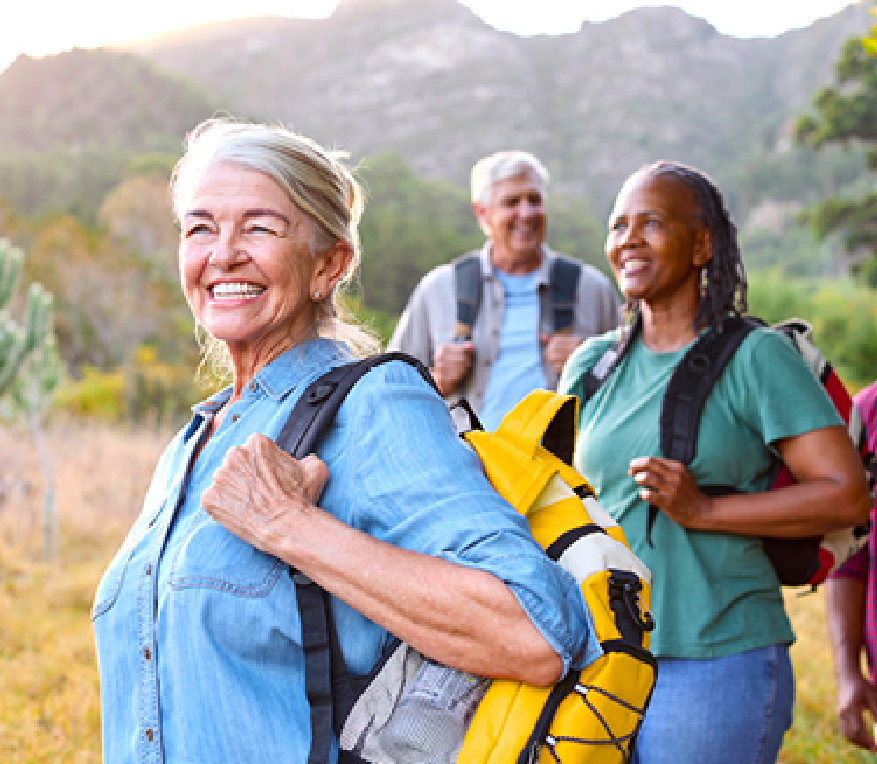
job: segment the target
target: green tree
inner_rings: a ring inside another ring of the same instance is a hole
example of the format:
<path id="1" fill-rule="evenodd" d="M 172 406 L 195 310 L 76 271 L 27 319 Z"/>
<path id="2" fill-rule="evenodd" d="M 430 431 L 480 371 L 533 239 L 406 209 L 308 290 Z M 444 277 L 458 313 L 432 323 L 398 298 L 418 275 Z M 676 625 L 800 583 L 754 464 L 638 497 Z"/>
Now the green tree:
<path id="1" fill-rule="evenodd" d="M 367 202 L 360 229 L 363 248 L 361 278 L 364 306 L 396 316 L 400 313 L 417 281 L 430 269 L 480 245 L 483 238 L 471 210 L 468 196 L 464 190 L 447 182 L 417 177 L 397 153 L 383 153 L 370 158 L 363 164 L 360 173 L 367 195 Z"/>
<path id="2" fill-rule="evenodd" d="M 816 112 L 800 117 L 795 128 L 795 141 L 818 150 L 831 145 L 864 148 L 869 170 L 877 170 L 877 58 L 868 52 L 869 38 L 853 37 L 846 42 L 835 68 L 835 85 L 818 90 L 813 102 Z M 877 286 L 877 191 L 867 190 L 852 196 L 833 195 L 805 210 L 802 217 L 812 228 L 818 239 L 823 240 L 837 233 L 842 239 L 848 270 L 872 286 Z"/>

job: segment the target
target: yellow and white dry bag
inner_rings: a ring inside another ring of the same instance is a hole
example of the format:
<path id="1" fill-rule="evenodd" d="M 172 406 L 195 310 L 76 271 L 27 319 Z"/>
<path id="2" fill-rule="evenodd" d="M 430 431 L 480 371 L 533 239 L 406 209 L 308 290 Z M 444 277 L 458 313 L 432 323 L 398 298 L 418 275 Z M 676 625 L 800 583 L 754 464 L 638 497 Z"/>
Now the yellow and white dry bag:
<path id="1" fill-rule="evenodd" d="M 650 572 L 631 551 L 622 532 L 594 498 L 590 485 L 571 467 L 577 420 L 577 398 L 540 390 L 528 394 L 502 421 L 493 433 L 476 429 L 463 435 L 481 459 L 486 474 L 496 490 L 527 518 L 532 534 L 549 555 L 576 578 L 592 618 L 595 633 L 604 654 L 582 670 L 574 670 L 552 687 L 537 687 L 507 680 L 493 680 L 472 719 L 456 764 L 509 764 L 531 762 L 550 764 L 614 764 L 628 761 L 656 679 L 658 665 L 648 650 L 648 633 L 654 626 L 649 610 Z"/>

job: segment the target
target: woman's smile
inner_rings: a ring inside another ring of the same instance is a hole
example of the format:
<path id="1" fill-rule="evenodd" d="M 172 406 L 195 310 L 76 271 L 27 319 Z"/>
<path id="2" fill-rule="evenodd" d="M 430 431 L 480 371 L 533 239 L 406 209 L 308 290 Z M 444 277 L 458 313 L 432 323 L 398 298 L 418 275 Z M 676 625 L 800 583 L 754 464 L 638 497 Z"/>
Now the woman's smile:
<path id="1" fill-rule="evenodd" d="M 184 292 L 196 319 L 213 337 L 226 342 L 233 357 L 249 358 L 258 367 L 313 332 L 314 304 L 310 297 L 315 258 L 311 250 L 312 235 L 309 221 L 274 180 L 263 173 L 228 163 L 220 163 L 206 170 L 187 203 L 183 216 L 180 249 L 180 269 Z"/>
<path id="2" fill-rule="evenodd" d="M 265 289 L 263 286 L 250 283 L 242 282 L 229 283 L 225 282 L 215 284 L 209 288 L 211 299 L 218 301 L 227 301 L 244 298 L 254 298 L 264 293 Z"/>

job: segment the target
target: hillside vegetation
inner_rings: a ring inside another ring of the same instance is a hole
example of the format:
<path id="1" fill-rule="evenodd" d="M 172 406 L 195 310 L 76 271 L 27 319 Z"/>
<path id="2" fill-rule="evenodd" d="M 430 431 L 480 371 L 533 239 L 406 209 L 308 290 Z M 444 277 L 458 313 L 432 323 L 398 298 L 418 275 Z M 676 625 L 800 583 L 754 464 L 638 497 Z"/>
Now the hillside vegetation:
<path id="1" fill-rule="evenodd" d="M 442 178 L 464 187 L 473 161 L 499 148 L 520 147 L 538 154 L 553 174 L 555 191 L 584 197 L 600 219 L 604 217 L 623 178 L 642 163 L 665 157 L 694 164 L 713 174 L 727 192 L 741 224 L 766 200 L 803 201 L 831 192 L 861 176 L 864 168 L 854 152 L 819 156 L 790 144 L 793 123 L 818 87 L 831 82 L 834 63 L 846 37 L 867 32 L 870 20 L 864 0 L 808 27 L 768 39 L 738 39 L 719 34 L 710 24 L 671 7 L 641 8 L 601 23 L 587 23 L 574 35 L 520 37 L 493 29 L 455 0 L 342 0 L 334 14 L 324 21 L 263 17 L 194 27 L 130 43 L 124 56 L 108 50 L 77 51 L 35 60 L 22 55 L 0 78 L 0 186 L 8 197 L 24 195 L 25 178 L 3 167 L 13 159 L 30 162 L 45 176 L 48 166 L 66 164 L 66 174 L 96 172 L 91 146 L 120 152 L 153 151 L 177 153 L 186 130 L 213 110 L 284 123 L 326 144 L 350 150 L 355 161 L 386 151 L 397 151 L 417 175 Z M 124 164 L 122 156 L 111 161 L 117 172 Z"/>
<path id="2" fill-rule="evenodd" d="M 192 381 L 199 357 L 191 317 L 178 290 L 175 231 L 166 182 L 189 128 L 216 112 L 285 123 L 333 147 L 346 148 L 369 197 L 361 228 L 365 256 L 353 306 L 386 338 L 418 279 L 431 268 L 479 245 L 483 239 L 470 209 L 467 179 L 472 161 L 499 148 L 518 147 L 535 151 L 550 169 L 548 244 L 606 271 L 602 242 L 607 209 L 624 176 L 639 164 L 663 157 L 693 162 L 718 180 L 739 226 L 744 256 L 753 281 L 753 310 L 770 317 L 788 310 L 822 326 L 820 343 L 854 386 L 875 377 L 873 293 L 849 283 L 837 235 L 818 242 L 799 216 L 810 204 L 832 194 L 865 192 L 874 184 L 860 149 L 825 148 L 817 152 L 792 142 L 792 129 L 819 87 L 832 81 L 834 64 L 848 35 L 866 31 L 870 20 L 865 2 L 778 38 L 745 40 L 721 35 L 706 22 L 674 8 L 642 8 L 567 35 L 522 37 L 496 31 L 454 0 L 343 0 L 330 18 L 318 21 L 264 17 L 194 27 L 132 43 L 124 50 L 77 50 L 38 59 L 22 56 L 0 75 L 0 234 L 26 250 L 25 279 L 42 283 L 55 297 L 55 326 L 69 378 L 58 402 L 78 414 L 117 420 L 182 417 L 205 391 Z"/>
<path id="3" fill-rule="evenodd" d="M 132 54 L 98 50 L 75 49 L 65 54 L 36 59 L 21 54 L 0 77 L 0 194 L 11 200 L 19 211 L 31 214 L 64 210 L 91 218 L 104 195 L 117 185 L 136 156 L 178 156 L 186 130 L 216 111 L 220 103 L 183 76 L 160 72 L 154 64 Z"/>

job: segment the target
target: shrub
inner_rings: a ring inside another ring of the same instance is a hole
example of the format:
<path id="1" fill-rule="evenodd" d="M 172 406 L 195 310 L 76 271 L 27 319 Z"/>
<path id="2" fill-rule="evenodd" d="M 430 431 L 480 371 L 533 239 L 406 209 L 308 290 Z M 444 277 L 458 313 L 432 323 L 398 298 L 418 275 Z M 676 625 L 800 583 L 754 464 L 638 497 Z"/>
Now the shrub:
<path id="1" fill-rule="evenodd" d="M 123 376 L 120 370 L 105 372 L 90 366 L 82 366 L 82 379 L 75 381 L 69 381 L 61 387 L 56 396 L 55 407 L 78 417 L 83 417 L 109 423 L 120 422 L 125 409 L 124 400 L 124 385 Z"/>
<path id="2" fill-rule="evenodd" d="M 811 282 L 791 280 L 776 270 L 754 274 L 750 277 L 749 307 L 752 314 L 772 323 L 793 317 L 799 317 L 809 322 L 813 328 L 815 341 L 836 369 L 840 377 L 854 389 L 877 378 L 877 293 L 873 290 L 845 280 L 828 282 L 817 285 Z"/>

